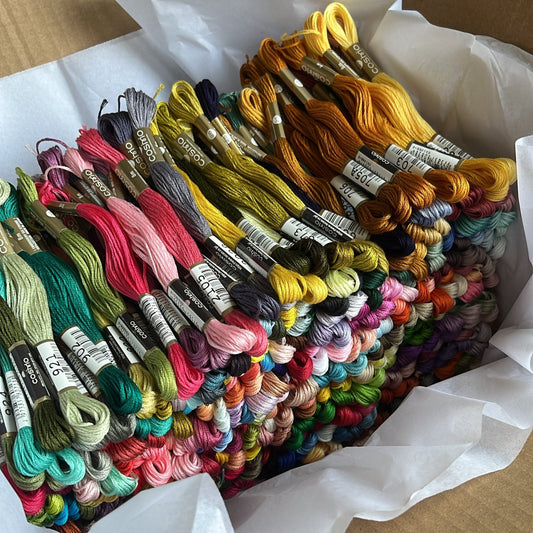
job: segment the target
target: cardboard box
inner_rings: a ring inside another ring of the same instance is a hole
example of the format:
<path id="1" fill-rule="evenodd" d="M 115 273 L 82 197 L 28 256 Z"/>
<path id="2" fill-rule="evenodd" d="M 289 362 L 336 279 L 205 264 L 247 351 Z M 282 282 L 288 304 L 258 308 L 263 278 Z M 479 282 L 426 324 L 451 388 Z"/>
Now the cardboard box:
<path id="1" fill-rule="evenodd" d="M 87 2 L 83 0 L 4 0 L 0 6 L 0 77 L 53 60 L 138 29 L 134 20 L 114 1 Z M 475 479 L 451 491 L 440 494 L 421 502 L 401 516 L 389 522 L 374 522 L 355 519 L 347 530 L 351 533 L 358 531 L 378 532 L 393 529 L 400 531 L 466 531 L 470 532 L 505 531 L 530 531 L 532 522 L 531 499 L 533 495 L 533 439 L 531 437 L 517 460 L 505 470 Z M 464 1 L 444 0 L 437 3 L 424 0 L 405 0 L 404 9 L 417 9 L 431 22 L 456 29 L 493 36 L 521 47 L 527 51 L 533 51 L 533 41 L 528 23 L 533 13 L 533 4 L 525 0 L 516 2 L 491 0 L 481 4 L 473 0 Z"/>

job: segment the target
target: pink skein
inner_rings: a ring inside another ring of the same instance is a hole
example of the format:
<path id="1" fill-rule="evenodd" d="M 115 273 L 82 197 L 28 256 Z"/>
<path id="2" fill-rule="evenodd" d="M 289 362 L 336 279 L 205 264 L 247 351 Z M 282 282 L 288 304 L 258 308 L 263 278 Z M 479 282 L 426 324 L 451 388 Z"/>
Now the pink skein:
<path id="1" fill-rule="evenodd" d="M 172 466 L 170 452 L 164 447 L 162 448 L 147 448 L 143 454 L 144 463 L 139 467 L 147 482 L 153 487 L 164 485 L 169 481 L 172 476 Z"/>
<path id="2" fill-rule="evenodd" d="M 4 464 L 1 469 L 3 473 L 21 501 L 25 514 L 30 515 L 39 513 L 44 507 L 47 495 L 46 484 L 41 485 L 38 489 L 30 491 L 23 490 L 18 487 L 13 480 L 10 475 L 6 465 Z"/>
<path id="3" fill-rule="evenodd" d="M 169 282 L 178 277 L 173 261 L 167 262 L 171 255 L 187 269 L 197 262 L 203 262 L 203 258 L 191 236 L 186 231 L 168 201 L 158 193 L 146 188 L 137 199 L 146 214 L 141 217 L 141 211 L 123 200 L 112 198 L 108 199 L 108 207 L 122 223 L 133 243 L 134 249 L 139 256 L 140 249 L 143 248 L 143 255 L 147 251 L 160 260 L 155 265 L 148 254 L 144 256 L 145 262 L 151 266 L 158 280 L 167 288 Z M 267 346 L 266 332 L 258 323 L 241 312 L 233 309 L 224 317 L 228 325 L 234 325 L 233 331 L 223 332 L 225 326 L 220 322 L 212 326 L 213 332 L 218 329 L 219 333 L 238 336 L 234 339 L 236 347 L 239 343 L 245 346 L 234 352 L 226 350 L 231 353 L 246 352 L 253 356 L 259 356 L 265 353 Z M 114 168 L 126 157 L 106 143 L 95 129 L 81 130 L 77 142 L 84 150 L 104 159 Z M 145 237 L 146 224 L 149 219 L 155 225 L 153 233 L 160 238 L 153 242 Z M 244 332 L 237 334 L 237 328 L 245 331 L 250 334 L 245 337 Z M 141 246 L 140 240 L 145 238 L 147 242 Z M 128 225 L 127 219 L 134 224 Z M 175 269 L 176 275 L 172 276 Z"/>

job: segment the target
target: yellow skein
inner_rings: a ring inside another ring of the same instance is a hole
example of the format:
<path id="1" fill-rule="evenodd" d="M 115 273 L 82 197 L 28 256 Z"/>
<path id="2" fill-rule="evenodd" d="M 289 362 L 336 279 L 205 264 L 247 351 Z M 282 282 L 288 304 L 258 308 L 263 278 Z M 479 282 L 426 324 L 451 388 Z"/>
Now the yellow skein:
<path id="1" fill-rule="evenodd" d="M 409 223 L 402 226 L 405 232 L 416 242 L 420 242 L 429 245 L 436 244 L 442 240 L 442 234 L 433 228 L 424 227 L 420 225 L 412 223 Z"/>

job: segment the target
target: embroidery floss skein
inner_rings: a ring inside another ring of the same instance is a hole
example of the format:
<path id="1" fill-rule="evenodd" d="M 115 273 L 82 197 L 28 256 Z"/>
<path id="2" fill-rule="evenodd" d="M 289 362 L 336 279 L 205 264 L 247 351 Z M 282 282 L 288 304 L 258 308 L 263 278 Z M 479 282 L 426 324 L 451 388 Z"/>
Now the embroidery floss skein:
<path id="1" fill-rule="evenodd" d="M 30 267 L 19 257 L 14 253 L 3 228 L 0 228 L 0 237 L 4 243 L 4 248 L 7 253 L 0 258 L 5 277 L 7 298 L 11 307 L 17 309 L 17 314 L 25 329 L 34 322 L 42 319 L 46 320 L 48 311 L 46 298 L 42 284 L 40 292 L 38 286 L 39 280 Z M 41 378 L 40 387 L 35 390 L 36 396 L 31 397 L 32 405 L 36 411 L 34 425 L 39 441 L 43 447 L 49 451 L 58 451 L 70 446 L 74 439 L 74 433 L 70 426 L 57 411 L 54 404 L 47 391 Z M 18 345 L 29 354 L 22 331 L 13 324 L 10 329 L 11 319 L 15 318 L 10 312 L 8 304 L 2 298 L 0 302 L 3 306 L 2 334 L 0 339 L 6 350 L 11 351 Z M 30 355 L 28 360 L 36 377 L 38 371 Z M 31 344 L 37 344 L 44 339 L 29 338 Z M 47 339 L 52 339 L 54 335 L 50 335 Z"/>
<path id="2" fill-rule="evenodd" d="M 81 213 L 88 220 L 93 222 L 103 236 L 106 246 L 106 270 L 110 283 L 123 294 L 139 302 L 141 308 L 154 310 L 157 305 L 150 293 L 149 285 L 144 279 L 134 258 L 129 244 L 118 223 L 111 214 L 98 206 L 86 204 L 79 207 Z M 158 386 L 163 389 L 165 398 L 170 398 L 174 399 L 177 395 L 183 399 L 193 395 L 203 382 L 203 375 L 196 372 L 190 368 L 187 358 L 183 350 L 169 330 L 163 330 L 159 328 L 160 335 L 166 346 L 169 360 L 173 366 L 175 379 L 178 383 L 178 387 L 170 385 Z M 166 326 L 161 314 L 160 318 L 162 327 Z M 160 334 L 164 331 L 164 335 Z"/>
<path id="3" fill-rule="evenodd" d="M 139 256 L 149 264 L 163 286 L 167 289 L 170 282 L 178 279 L 178 273 L 172 257 L 153 227 L 143 213 L 132 205 L 117 198 L 109 198 L 107 204 L 120 221 L 121 225 L 132 241 L 133 248 Z M 250 331 L 230 324 L 224 324 L 217 320 L 210 320 L 205 327 L 206 336 L 211 344 L 220 349 L 233 353 L 248 352 L 257 341 L 257 337 Z M 115 154 L 104 152 L 96 137 L 99 133 L 95 130 L 85 130 L 78 139 L 78 143 L 95 155 L 100 155 L 113 164 L 112 158 Z M 156 236 L 154 242 L 148 242 L 142 233 L 146 232 L 146 228 L 142 229 L 143 225 L 151 229 L 152 237 Z M 153 262 L 151 256 L 154 252 L 156 245 L 158 249 L 158 263 Z M 232 342 L 223 342 L 221 337 L 226 334 L 232 337 Z M 168 209 L 167 214 L 172 216 L 174 223 L 177 219 L 172 209 Z M 214 339 L 217 335 L 218 331 L 218 341 Z M 147 253 L 143 249 L 148 250 L 152 249 Z M 113 149 L 109 145 L 107 149 Z M 151 189 L 146 188 L 144 192 Z M 125 159 L 121 156 L 121 161 Z"/>
<path id="4" fill-rule="evenodd" d="M 79 442 L 84 448 L 89 448 L 98 444 L 108 432 L 110 423 L 108 409 L 104 404 L 82 394 L 77 390 L 75 381 L 68 377 L 69 372 L 66 363 L 56 357 L 57 353 L 52 352 L 49 356 L 49 360 L 43 361 L 43 365 L 48 371 L 52 379 L 56 379 L 55 383 L 62 383 L 57 381 L 59 375 L 66 374 L 68 386 L 62 390 L 57 390 L 61 410 L 66 421 L 74 433 L 74 442 Z M 0 341 L 7 351 L 14 354 L 25 347 L 23 332 L 17 319 L 4 300 L 0 299 L 1 324 L 10 324 L 11 328 L 2 328 L 1 332 Z M 37 434 L 39 441 L 43 441 L 45 446 L 57 449 L 49 451 L 57 451 L 61 444 L 56 440 L 61 434 L 54 426 L 54 422 L 57 417 L 48 415 L 46 426 L 42 426 L 42 414 L 37 415 L 38 404 L 34 410 L 34 424 L 36 428 L 40 426 L 47 433 L 40 438 Z M 25 333 L 33 342 L 39 337 L 30 331 Z M 29 361 L 34 361 L 28 349 L 26 356 Z M 13 356 L 13 364 L 21 364 Z M 52 334 L 51 329 L 46 333 Z M 34 373 L 38 377 L 38 370 Z M 16 351 L 12 348 L 17 345 Z M 28 390 L 32 390 L 28 384 Z M 51 441 L 55 444 L 50 446 Z"/>
<path id="5" fill-rule="evenodd" d="M 35 186 L 30 177 L 21 170 L 17 168 L 18 180 L 18 189 L 21 193 L 27 206 L 31 206 L 36 216 L 41 215 L 39 220 L 47 225 L 47 229 L 57 240 L 61 247 L 73 261 L 78 269 L 83 285 L 91 303 L 99 313 L 105 316 L 109 316 L 114 324 L 125 310 L 124 305 L 110 288 L 106 281 L 101 263 L 92 245 L 85 239 L 67 228 L 57 219 L 51 215 L 39 201 Z M 131 412 L 131 409 L 140 409 L 142 404 L 142 397 L 138 388 L 126 374 L 113 365 L 108 365 L 100 371 L 99 380 L 107 400 L 114 411 L 118 413 L 122 411 Z"/>
<path id="6" fill-rule="evenodd" d="M 256 290 L 244 283 L 237 282 L 230 285 L 228 289 L 230 295 L 249 316 L 256 318 L 263 316 L 274 321 L 279 315 L 279 305 L 271 297 Z M 109 113 L 100 116 L 98 122 L 98 129 L 107 142 L 115 148 L 129 139 L 133 138 L 133 133 L 131 123 L 127 112 L 120 112 L 118 113 Z M 161 161 L 156 161 L 149 166 L 152 173 L 173 174 L 175 171 L 168 163 Z M 191 232 L 185 221 L 182 221 L 189 233 Z"/>
<path id="7" fill-rule="evenodd" d="M 324 18 L 327 31 L 332 38 L 343 50 L 349 60 L 366 59 L 372 64 L 372 69 L 363 69 L 364 73 L 374 82 L 384 86 L 389 90 L 387 96 L 381 104 L 380 109 L 397 128 L 402 128 L 411 139 L 425 143 L 430 143 L 441 149 L 450 150 L 452 154 L 464 158 L 457 164 L 457 170 L 463 173 L 472 184 L 478 185 L 486 189 L 491 200 L 498 201 L 504 198 L 508 190 L 508 186 L 516 180 L 516 163 L 508 158 L 491 159 L 487 158 L 476 159 L 471 156 L 437 133 L 419 114 L 406 90 L 399 82 L 380 70 L 360 44 L 355 23 L 345 6 L 337 1 L 327 6 L 324 12 Z"/>
<path id="8" fill-rule="evenodd" d="M 45 450 L 36 439 L 33 431 L 30 411 L 25 399 L 21 386 L 16 376 L 12 365 L 3 347 L 0 345 L 0 364 L 4 377 L 0 376 L 0 394 L 5 401 L 0 402 L 0 409 L 2 409 L 2 417 L 7 429 L 15 435 L 12 451 L 13 467 L 23 476 L 30 478 L 43 475 L 42 479 L 44 480 L 44 473 L 53 461 L 52 453 Z"/>

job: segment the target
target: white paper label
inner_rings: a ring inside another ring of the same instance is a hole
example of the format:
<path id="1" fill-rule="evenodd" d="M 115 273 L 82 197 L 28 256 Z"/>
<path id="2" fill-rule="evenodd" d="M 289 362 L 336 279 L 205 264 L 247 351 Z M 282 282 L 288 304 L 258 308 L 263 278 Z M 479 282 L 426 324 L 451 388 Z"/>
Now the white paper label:
<path id="1" fill-rule="evenodd" d="M 446 154 L 441 151 L 432 149 L 424 145 L 416 143 L 411 143 L 408 152 L 412 155 L 423 161 L 434 168 L 453 171 L 457 169 L 457 167 L 461 160 L 453 155 Z"/>
<path id="2" fill-rule="evenodd" d="M 231 144 L 229 143 L 233 142 L 232 136 L 228 133 L 224 133 L 222 136 L 222 137 L 227 144 Z"/>
<path id="3" fill-rule="evenodd" d="M 73 371 L 65 360 L 59 349 L 54 341 L 45 341 L 35 346 L 40 358 L 43 368 L 48 376 L 54 387 L 58 393 L 71 388 L 77 388 L 77 379 Z"/>
<path id="4" fill-rule="evenodd" d="M 213 246 L 208 249 L 232 266 L 233 262 L 239 267 L 250 275 L 254 274 L 254 270 L 238 255 L 234 251 L 228 247 L 219 239 L 215 236 L 211 234 L 206 241 L 206 246 L 209 240 Z M 215 253 L 218 251 L 220 254 Z"/>
<path id="5" fill-rule="evenodd" d="M 272 239 L 268 236 L 246 219 L 241 219 L 237 225 L 249 238 L 269 254 L 278 246 L 278 243 Z"/>
<path id="6" fill-rule="evenodd" d="M 16 426 L 19 431 L 24 427 L 31 427 L 31 415 L 22 390 L 14 371 L 9 371 L 5 373 L 5 377 L 8 389 L 14 416 L 16 422 Z"/>
<path id="7" fill-rule="evenodd" d="M 87 367 L 93 374 L 97 375 L 102 369 L 111 364 L 108 359 L 83 332 L 77 326 L 72 326 L 63 333 L 60 338 L 65 344 Z"/>
<path id="8" fill-rule="evenodd" d="M 322 210 L 320 214 L 324 218 L 333 224 L 337 225 L 345 231 L 349 233 L 353 238 L 361 240 L 367 240 L 369 236 L 368 231 L 361 227 L 359 223 L 353 220 L 347 219 L 347 218 L 332 212 L 324 210 Z"/>
<path id="9" fill-rule="evenodd" d="M 327 237 L 311 228 L 302 222 L 294 218 L 290 217 L 281 227 L 281 231 L 296 240 L 300 240 L 304 238 L 309 238 L 314 240 L 325 246 L 333 241 Z"/>
<path id="10" fill-rule="evenodd" d="M 111 325 L 106 327 L 106 331 L 109 337 L 108 342 L 111 343 L 111 342 L 115 344 L 116 349 L 120 351 L 120 355 L 130 364 L 138 364 L 142 361 L 137 355 L 134 350 L 119 330 L 115 326 Z"/>
<path id="11" fill-rule="evenodd" d="M 342 171 L 343 175 L 347 177 L 367 192 L 375 196 L 377 195 L 381 187 L 386 184 L 386 181 L 373 172 L 369 170 L 362 165 L 351 159 L 346 165 Z"/>
<path id="12" fill-rule="evenodd" d="M 352 183 L 347 180 L 344 176 L 337 175 L 329 182 L 335 190 L 339 192 L 342 197 L 355 209 L 361 204 L 366 201 L 370 200 L 371 198 L 358 191 L 356 186 Z"/>
<path id="13" fill-rule="evenodd" d="M 159 307 L 168 323 L 175 333 L 178 334 L 185 328 L 191 327 L 185 317 L 168 297 L 161 290 L 154 290 L 152 293 L 156 299 Z"/>
<path id="14" fill-rule="evenodd" d="M 444 137 L 438 134 L 437 133 L 430 143 L 428 143 L 428 146 L 433 145 L 438 149 L 444 150 L 446 152 L 450 154 L 458 157 L 462 159 L 474 159 L 471 155 Z"/>
<path id="15" fill-rule="evenodd" d="M 388 148 L 385 154 L 385 158 L 387 159 L 402 171 L 414 174 L 423 177 L 428 171 L 432 170 L 432 167 L 407 152 L 395 144 L 391 144 Z"/>
<path id="16" fill-rule="evenodd" d="M 204 261 L 195 265 L 190 269 L 190 273 L 193 278 L 202 291 L 214 306 L 219 313 L 223 316 L 234 308 L 234 303 L 226 289 L 212 270 Z"/>
<path id="17" fill-rule="evenodd" d="M 354 161 L 382 179 L 387 182 L 391 181 L 395 173 L 390 169 L 386 168 L 379 160 L 375 160 L 377 156 L 372 156 L 373 152 L 370 150 L 361 148 L 357 153 Z"/>
<path id="18" fill-rule="evenodd" d="M 71 351 L 66 353 L 66 357 L 69 363 L 74 369 L 78 375 L 81 381 L 78 385 L 78 390 L 83 394 L 87 394 L 88 391 L 93 397 L 97 397 L 102 393 L 98 380 L 83 364 Z"/>
<path id="19" fill-rule="evenodd" d="M 144 315 L 158 335 L 163 344 L 167 349 L 170 344 L 178 342 L 176 338 L 166 321 L 159 307 L 155 298 L 149 294 L 143 294 L 139 300 L 139 305 Z"/>
<path id="20" fill-rule="evenodd" d="M 117 362 L 109 346 L 105 340 L 102 340 L 95 343 L 95 344 L 106 357 L 108 358 L 109 362 L 115 366 L 117 366 Z"/>
<path id="21" fill-rule="evenodd" d="M 282 237 L 278 243 L 281 247 L 286 248 L 287 248 L 293 245 L 295 243 L 292 240 Z"/>
<path id="22" fill-rule="evenodd" d="M 11 402 L 10 396 L 7 390 L 6 386 L 2 377 L 0 375 L 0 413 L 3 419 L 4 425 L 6 429 L 7 433 L 12 433 L 16 432 L 17 428 L 15 420 L 13 408 Z"/>

